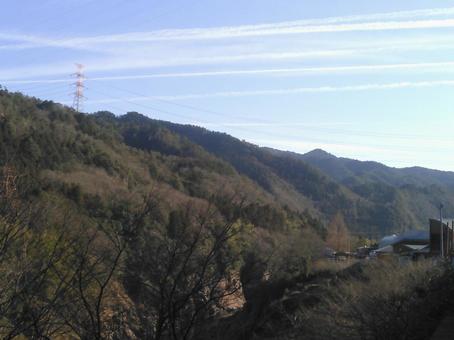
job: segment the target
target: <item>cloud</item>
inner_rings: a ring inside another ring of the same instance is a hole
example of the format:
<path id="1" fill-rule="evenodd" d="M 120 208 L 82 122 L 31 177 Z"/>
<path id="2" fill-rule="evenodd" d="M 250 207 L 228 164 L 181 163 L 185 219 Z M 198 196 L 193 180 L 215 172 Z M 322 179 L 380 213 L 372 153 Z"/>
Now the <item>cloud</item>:
<path id="1" fill-rule="evenodd" d="M 450 71 L 454 66 L 454 62 L 433 62 L 429 63 L 409 63 L 387 64 L 361 65 L 334 66 L 330 67 L 305 67 L 283 68 L 249 69 L 225 70 L 194 72 L 154 73 L 156 74 L 130 75 L 107 76 L 101 77 L 93 77 L 87 78 L 87 81 L 106 81 L 129 80 L 135 80 L 161 78 L 182 78 L 205 77 L 230 76 L 255 75 L 278 75 L 295 76 L 303 74 L 349 73 L 354 72 L 370 72 L 391 70 L 395 71 L 410 70 L 414 70 L 423 72 L 433 69 L 439 69 L 445 72 Z M 5 80 L 4 84 L 24 84 L 57 83 L 67 83 L 74 80 L 66 78 L 58 79 L 40 79 Z"/>
<path id="2" fill-rule="evenodd" d="M 395 89 L 418 88 L 430 87 L 449 86 L 454 86 L 454 80 L 438 80 L 434 81 L 415 81 L 386 83 L 368 84 L 344 86 L 334 86 L 308 87 L 277 89 L 265 90 L 239 91 L 231 91 L 191 94 L 160 96 L 138 96 L 125 98 L 111 99 L 104 99 L 89 101 L 91 103 L 110 103 L 126 101 L 170 100 L 178 100 L 199 99 L 221 97 L 241 97 L 298 94 L 309 93 L 349 92 L 356 92 L 374 90 L 388 90 Z"/>
<path id="3" fill-rule="evenodd" d="M 40 45 L 29 43 L 20 43 L 18 44 L 10 44 L 0 45 L 0 50 L 23 50 L 33 48 L 41 46 Z"/>
<path id="4" fill-rule="evenodd" d="M 0 32 L 0 41 L 9 41 L 17 44 L 16 45 L 12 44 L 7 45 L 10 49 L 17 48 L 22 48 L 26 47 L 30 48 L 37 47 L 60 47 L 62 46 L 59 40 L 51 38 L 43 37 L 27 34 L 20 34 L 4 32 Z"/>
<path id="5" fill-rule="evenodd" d="M 440 8 L 384 13 L 302 20 L 263 24 L 200 28 L 168 29 L 145 32 L 138 32 L 81 37 L 67 37 L 58 39 L 24 34 L 0 33 L 0 40 L 30 43 L 29 47 L 37 47 L 41 46 L 68 48 L 92 48 L 101 44 L 144 42 L 158 41 L 222 39 L 258 36 L 317 33 L 360 31 L 417 29 L 441 28 L 454 27 L 454 19 L 443 18 L 454 14 L 454 7 Z M 425 20 L 412 20 L 421 18 Z M 439 17 L 437 19 L 426 19 Z"/>
<path id="6" fill-rule="evenodd" d="M 225 76 L 246 75 L 267 75 L 271 74 L 288 75 L 308 74 L 331 73 L 343 72 L 347 73 L 352 72 L 365 72 L 391 70 L 422 70 L 442 68 L 443 71 L 454 66 L 454 62 L 434 62 L 430 63 L 410 63 L 388 64 L 362 65 L 333 66 L 331 67 L 307 67 L 285 68 L 248 69 L 234 70 L 207 71 L 203 72 L 188 72 L 166 73 L 162 73 L 143 75 L 135 75 L 96 77 L 88 79 L 94 81 L 141 79 L 154 78 L 175 78 Z"/>
<path id="7" fill-rule="evenodd" d="M 333 33 L 363 31 L 404 30 L 442 28 L 450 28 L 454 27 L 454 19 L 436 19 L 432 20 L 400 21 L 390 21 L 338 24 L 314 25 L 302 24 L 298 22 L 289 22 L 261 25 L 204 28 L 186 29 L 172 29 L 143 32 L 134 32 L 130 33 L 68 38 L 60 39 L 43 38 L 31 36 L 13 36 L 14 40 L 31 43 L 43 46 L 53 47 L 82 49 L 99 48 L 99 45 L 111 44 L 126 44 L 152 42 L 161 41 L 165 42 L 174 41 L 183 41 L 229 39 L 237 38 L 282 35 L 324 33 Z"/>
<path id="8" fill-rule="evenodd" d="M 362 62 L 378 62 L 373 57 L 389 58 L 392 52 L 395 57 L 399 51 L 442 49 L 454 49 L 452 37 L 421 36 L 395 40 L 391 36 L 384 40 L 356 40 L 336 39 L 333 43 L 318 39 L 311 41 L 307 39 L 303 45 L 299 37 L 264 39 L 255 42 L 250 39 L 234 42 L 225 39 L 240 37 L 319 32 L 341 32 L 351 30 L 405 29 L 439 27 L 454 27 L 454 19 L 444 18 L 454 14 L 454 7 L 446 8 L 315 19 L 265 24 L 224 27 L 166 30 L 87 37 L 67 37 L 63 39 L 6 33 L 0 33 L 0 40 L 12 41 L 11 44 L 0 45 L 0 50 L 21 49 L 32 47 L 62 47 L 86 49 L 96 54 L 75 55 L 77 59 L 88 66 L 87 73 L 106 72 L 125 70 L 203 65 L 244 64 L 244 69 L 185 72 L 167 72 L 150 74 L 92 77 L 91 81 L 126 80 L 134 80 L 158 78 L 180 78 L 249 75 L 283 75 L 287 76 L 307 74 L 369 72 L 385 70 L 422 70 L 453 67 L 450 62 L 438 63 L 410 63 L 404 64 L 331 66 L 327 67 L 267 68 L 248 69 L 254 62 L 267 63 L 271 66 L 281 61 L 315 60 L 341 58 L 355 64 L 360 58 Z M 37 65 L 32 62 L 22 67 L 0 69 L 0 82 L 8 84 L 65 83 L 70 79 L 45 79 L 41 80 L 29 78 L 48 77 L 70 74 L 73 67 L 72 60 L 67 62 L 49 61 L 48 64 Z M 192 39 L 222 39 L 216 42 L 193 42 Z M 433 20 L 412 20 L 421 18 L 437 18 Z M 154 44 L 149 42 L 157 39 L 158 43 Z M 172 39 L 180 42 L 173 43 Z"/>
<path id="9" fill-rule="evenodd" d="M 122 69 L 127 70 L 134 69 L 153 68 L 177 66 L 206 65 L 233 63 L 256 61 L 266 61 L 297 60 L 322 58 L 343 57 L 350 56 L 358 52 L 354 50 L 322 50 L 318 51 L 269 52 L 248 54 L 232 55 L 215 55 L 204 57 L 175 57 L 145 58 L 141 55 L 110 57 L 92 60 L 91 62 L 82 62 L 87 65 L 87 72 L 97 72 L 117 70 Z M 37 82 L 34 80 L 22 80 L 23 76 L 32 77 L 36 77 L 70 73 L 74 65 L 69 62 L 64 63 L 43 65 L 33 65 L 21 68 L 0 70 L 0 82 L 12 84 L 14 83 L 21 84 Z M 51 79 L 44 82 L 64 82 L 63 78 L 54 80 Z M 127 77 L 119 76 L 118 78 L 112 77 L 111 80 L 123 80 Z M 95 77 L 91 79 L 104 80 L 108 80 L 101 77 Z M 130 79 L 140 79 L 141 75 L 136 77 Z"/>
<path id="10" fill-rule="evenodd" d="M 281 35 L 326 33 L 338 33 L 345 32 L 399 30 L 429 29 L 440 28 L 450 28 L 454 27 L 454 19 L 435 19 L 433 20 L 397 21 L 389 21 L 319 25 L 302 25 L 294 22 L 252 26 L 217 27 L 213 28 L 187 29 L 174 29 L 120 34 L 104 35 L 88 37 L 79 37 L 54 40 L 47 46 L 67 48 L 88 48 L 102 44 L 114 44 L 125 43 L 125 44 L 161 41 L 183 41 L 206 40 L 227 39 L 251 37 L 257 37 Z M 35 42 L 32 38 L 29 42 Z M 48 39 L 44 39 L 43 42 L 48 41 Z"/>

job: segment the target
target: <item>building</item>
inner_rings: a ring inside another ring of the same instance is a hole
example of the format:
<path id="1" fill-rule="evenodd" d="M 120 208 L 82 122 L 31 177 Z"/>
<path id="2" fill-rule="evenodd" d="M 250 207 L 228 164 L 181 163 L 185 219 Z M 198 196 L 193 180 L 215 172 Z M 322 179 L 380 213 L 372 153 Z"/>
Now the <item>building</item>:
<path id="1" fill-rule="evenodd" d="M 392 255 L 409 257 L 413 259 L 416 259 L 429 256 L 430 252 L 430 234 L 428 231 L 420 230 L 411 230 L 398 235 L 396 234 L 384 237 L 379 244 L 379 248 L 375 252 L 378 257 L 383 257 L 392 256 Z"/>
<path id="2" fill-rule="evenodd" d="M 454 221 L 448 222 L 452 220 L 443 220 L 443 223 L 436 219 L 429 219 L 429 231 L 413 230 L 405 232 L 400 235 L 396 234 L 384 237 L 379 244 L 379 248 L 375 251 L 378 257 L 396 256 L 403 257 L 410 257 L 416 259 L 430 257 L 437 257 L 441 256 L 441 234 L 443 231 L 443 253 L 445 257 L 450 257 L 454 256 Z"/>
<path id="3" fill-rule="evenodd" d="M 441 256 L 441 230 L 443 230 L 443 249 L 444 255 L 448 257 L 453 255 L 453 235 L 454 237 L 453 228 L 453 222 L 451 222 L 451 227 L 449 224 L 449 220 L 443 220 L 442 227 L 441 226 L 440 220 L 432 219 L 429 220 L 430 226 L 430 252 L 432 256 Z"/>

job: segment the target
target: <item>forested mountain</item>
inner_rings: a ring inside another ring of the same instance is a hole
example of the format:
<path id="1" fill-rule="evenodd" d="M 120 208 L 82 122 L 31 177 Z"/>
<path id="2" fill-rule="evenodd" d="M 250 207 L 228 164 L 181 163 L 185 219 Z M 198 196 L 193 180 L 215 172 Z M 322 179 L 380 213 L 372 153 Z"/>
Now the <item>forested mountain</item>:
<path id="1" fill-rule="evenodd" d="M 227 332 L 216 335 L 221 339 L 275 336 L 274 332 L 263 328 L 263 322 L 285 293 L 315 279 L 313 266 L 322 256 L 327 239 L 339 236 L 328 232 L 350 229 L 366 236 L 375 236 L 423 225 L 426 218 L 432 215 L 441 196 L 449 209 L 453 200 L 449 190 L 452 174 L 423 169 L 391 169 L 377 163 L 365 163 L 338 158 L 321 151 L 301 155 L 259 147 L 227 135 L 197 127 L 154 120 L 133 111 L 120 117 L 108 112 L 83 114 L 59 104 L 0 90 L 0 338 L 156 339 L 182 339 L 211 338 L 221 319 Z M 280 315 L 276 329 L 289 329 L 284 313 L 273 311 L 272 315 Z M 309 301 L 303 293 L 303 304 Z"/>
<path id="2" fill-rule="evenodd" d="M 359 177 L 372 180 L 378 179 L 388 184 L 397 186 L 408 185 L 415 185 L 426 186 L 435 184 L 449 188 L 454 187 L 454 173 L 452 172 L 428 169 L 420 167 L 400 168 L 389 167 L 377 162 L 369 161 L 360 161 L 341 157 L 337 157 L 322 150 L 318 149 L 302 155 L 291 153 L 286 154 L 292 155 L 296 158 L 301 159 L 318 168 L 335 179 L 342 182 L 347 182 L 354 177 Z"/>
<path id="3" fill-rule="evenodd" d="M 27 178 L 40 178 L 33 185 L 38 193 L 44 191 L 66 196 L 68 189 L 77 204 L 86 195 L 103 197 L 114 194 L 119 197 L 126 196 L 137 191 L 142 193 L 152 190 L 159 192 L 163 200 L 173 203 L 194 197 L 201 201 L 210 199 L 214 196 L 237 195 L 245 198 L 251 206 L 266 206 L 269 216 L 274 214 L 282 220 L 286 216 L 310 217 L 292 199 L 280 200 L 272 192 L 257 186 L 255 181 L 237 172 L 234 166 L 183 136 L 173 132 L 165 127 L 164 123 L 151 120 L 137 113 L 131 113 L 118 117 L 108 112 L 101 112 L 91 115 L 79 114 L 60 105 L 2 91 L 0 99 L 1 129 L 1 157 L 3 165 L 13 166 Z M 304 197 L 288 185 L 281 190 L 294 194 L 295 200 L 304 201 Z M 293 210 L 285 206 L 293 203 Z M 276 181 L 284 182 L 276 177 Z M 271 226 L 277 229 L 281 226 Z"/>
<path id="4" fill-rule="evenodd" d="M 107 111 L 90 115 L 82 114 L 58 104 L 0 90 L 0 338 L 8 338 L 60 338 L 100 339 L 109 338 L 159 339 L 164 338 L 180 339 L 192 337 L 203 322 L 229 308 L 229 298 L 240 307 L 255 275 L 262 277 L 265 271 L 275 280 L 308 274 L 313 258 L 319 257 L 323 248 L 324 223 L 305 209 L 299 209 L 294 200 L 315 212 L 308 200 L 278 176 L 267 180 L 279 187 L 283 193 L 267 190 L 237 170 L 235 166 L 185 137 L 166 128 L 164 123 L 150 120 L 134 112 L 117 118 Z"/>
<path id="5" fill-rule="evenodd" d="M 362 198 L 386 209 L 393 207 L 398 208 L 394 212 L 393 218 L 403 227 L 420 228 L 427 227 L 427 218 L 437 216 L 439 204 L 443 202 L 446 216 L 454 216 L 454 172 L 434 170 L 419 167 L 403 168 L 394 168 L 372 161 L 360 161 L 346 158 L 338 157 L 318 149 L 305 154 L 300 154 L 269 149 L 272 153 L 285 158 L 289 157 L 303 161 L 318 169 L 331 179 L 340 185 L 344 186 Z"/>
<path id="6" fill-rule="evenodd" d="M 199 127 L 154 120 L 138 113 L 131 113 L 118 117 L 104 111 L 91 115 L 75 115 L 57 104 L 24 98 L 17 94 L 7 94 L 11 102 L 18 101 L 16 109 L 34 112 L 2 121 L 6 124 L 3 146 L 4 152 L 18 164 L 44 170 L 47 178 L 58 179 L 71 184 L 75 178 L 82 190 L 100 190 L 100 186 L 93 183 L 105 181 L 104 188 L 111 186 L 108 182 L 115 176 L 115 187 L 131 187 L 153 183 L 159 187 L 169 187 L 171 191 L 194 197 L 205 198 L 224 187 L 233 192 L 240 188 L 256 202 L 300 213 L 304 212 L 326 223 L 338 212 L 342 213 L 350 229 L 375 235 L 401 231 L 405 229 L 426 227 L 428 217 L 435 216 L 439 202 L 443 201 L 448 212 L 454 212 L 454 173 L 419 168 L 396 169 L 374 162 L 362 162 L 333 156 L 321 150 L 315 150 L 304 155 L 264 148 L 242 141 L 223 133 L 213 132 Z M 15 133 L 20 134 L 21 141 L 13 140 L 11 133 L 13 124 Z M 5 118 L 10 107 L 6 106 L 3 110 Z"/>
<path id="7" fill-rule="evenodd" d="M 311 203 L 310 207 L 315 209 L 315 214 L 326 220 L 338 211 L 342 212 L 350 229 L 359 232 L 368 232 L 375 237 L 388 233 L 397 232 L 407 229 L 426 228 L 429 217 L 436 216 L 440 202 L 444 203 L 448 215 L 454 214 L 454 173 L 414 167 L 401 169 L 392 168 L 376 162 L 363 162 L 334 156 L 322 150 L 315 150 L 304 155 L 255 146 L 241 141 L 225 134 L 208 131 L 203 128 L 160 122 L 169 129 L 188 138 L 233 165 L 238 171 L 255 181 L 268 192 L 283 192 L 270 184 L 268 180 L 276 176 L 288 184 Z M 305 206 L 298 203 L 300 208 Z"/>

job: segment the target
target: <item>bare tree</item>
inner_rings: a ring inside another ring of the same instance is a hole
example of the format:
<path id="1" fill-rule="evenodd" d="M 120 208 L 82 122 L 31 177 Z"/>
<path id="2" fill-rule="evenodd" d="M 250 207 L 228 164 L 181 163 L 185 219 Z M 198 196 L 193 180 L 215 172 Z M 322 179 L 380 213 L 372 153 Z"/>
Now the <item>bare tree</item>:
<path id="1" fill-rule="evenodd" d="M 177 212 L 182 218 L 172 218 L 167 225 L 154 221 L 154 225 L 145 225 L 137 239 L 131 244 L 134 248 L 130 250 L 128 268 L 132 270 L 125 276 L 130 283 L 130 291 L 137 301 L 141 301 L 142 307 L 139 312 L 141 323 L 142 337 L 148 339 L 190 339 L 199 325 L 213 315 L 217 307 L 221 309 L 223 299 L 237 292 L 240 287 L 239 280 L 232 275 L 231 269 L 235 259 L 229 252 L 229 241 L 240 231 L 234 220 L 223 221 L 214 208 L 210 206 L 200 211 L 192 204 L 188 204 L 185 208 Z"/>
<path id="2" fill-rule="evenodd" d="M 125 224 L 106 221 L 94 227 L 79 225 L 79 221 L 73 220 L 69 214 L 64 213 L 59 223 L 57 216 L 50 216 L 53 223 L 49 225 L 45 217 L 48 212 L 45 207 L 27 202 L 20 197 L 16 176 L 11 167 L 6 167 L 0 180 L 0 338 L 11 339 L 20 336 L 43 339 L 66 334 L 76 335 L 82 339 L 104 339 L 103 305 L 110 284 L 119 268 L 126 245 L 126 239 L 122 235 L 131 227 Z"/>
<path id="3" fill-rule="evenodd" d="M 54 267 L 61 261 L 65 253 L 65 249 L 63 233 L 54 233 L 52 238 L 48 238 L 46 233 L 39 226 L 40 217 L 47 213 L 21 199 L 21 189 L 18 185 L 19 177 L 12 166 L 5 166 L 1 171 L 0 186 L 0 334 L 3 339 L 11 339 L 22 334 L 34 338 L 46 338 L 61 328 L 53 306 L 60 300 L 65 287 L 63 283 L 56 280 L 52 280 Z"/>
<path id="4" fill-rule="evenodd" d="M 202 208 L 194 204 L 188 204 L 185 208 L 175 209 L 171 223 L 163 215 L 157 198 L 151 195 L 134 207 L 130 202 L 121 217 L 92 220 L 87 224 L 65 215 L 59 224 L 50 216 L 55 226 L 51 227 L 43 217 L 47 212 L 42 207 L 25 204 L 17 195 L 16 178 L 9 169 L 0 179 L 0 336 L 5 339 L 12 339 L 21 336 L 39 339 L 69 336 L 85 339 L 125 339 L 126 329 L 134 328 L 139 338 L 152 339 L 191 339 L 201 324 L 223 307 L 223 299 L 237 292 L 240 288 L 239 280 L 231 273 L 236 260 L 230 248 L 232 240 L 240 231 L 240 224 L 236 224 L 236 217 L 224 219 L 213 206 Z M 116 311 L 107 302 L 114 300 L 113 286 L 122 290 L 122 281 L 130 291 L 135 303 L 133 310 L 136 316 L 136 324 L 122 324 L 113 332 L 112 325 Z"/>

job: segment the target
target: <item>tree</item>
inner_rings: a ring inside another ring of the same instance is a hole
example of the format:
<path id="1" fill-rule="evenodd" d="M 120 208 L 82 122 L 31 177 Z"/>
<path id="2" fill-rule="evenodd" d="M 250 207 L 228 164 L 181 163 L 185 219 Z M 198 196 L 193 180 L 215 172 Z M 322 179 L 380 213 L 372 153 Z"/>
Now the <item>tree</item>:
<path id="1" fill-rule="evenodd" d="M 213 207 L 199 208 L 194 203 L 190 203 L 178 213 L 171 213 L 168 224 L 157 219 L 148 219 L 148 223 L 143 226 L 130 245 L 125 277 L 130 293 L 142 306 L 138 312 L 140 320 L 141 338 L 150 339 L 192 339 L 202 322 L 214 314 L 217 308 L 222 308 L 222 300 L 240 290 L 239 280 L 233 276 L 232 269 L 236 259 L 229 249 L 229 241 L 241 230 L 234 220 L 223 220 Z M 152 206 L 156 207 L 155 201 L 151 201 Z"/>
<path id="2" fill-rule="evenodd" d="M 326 242 L 327 246 L 336 250 L 337 251 L 350 251 L 350 235 L 347 227 L 344 220 L 343 213 L 337 212 L 330 222 L 328 226 Z"/>
<path id="3" fill-rule="evenodd" d="M 99 340 L 107 338 L 124 338 L 123 334 L 128 325 L 114 325 L 116 316 L 122 313 L 122 307 L 114 295 L 112 286 L 119 281 L 121 273 L 125 271 L 124 265 L 125 255 L 132 237 L 137 234 L 137 230 L 142 226 L 147 218 L 152 218 L 153 202 L 147 200 L 144 204 L 134 208 L 130 202 L 113 200 L 112 213 L 96 224 L 96 228 L 80 233 L 80 237 L 71 249 L 63 270 L 70 273 L 70 279 L 65 281 L 68 286 L 67 302 L 59 312 L 64 319 L 67 326 L 82 339 L 94 339 Z M 116 287 L 121 290 L 122 286 Z"/>
<path id="4" fill-rule="evenodd" d="M 122 257 L 128 239 L 127 235 L 135 224 L 135 219 L 122 223 L 117 223 L 112 219 L 99 224 L 95 227 L 85 226 L 65 212 L 61 206 L 58 210 L 61 214 L 60 218 L 50 213 L 46 206 L 26 201 L 21 194 L 22 190 L 17 183 L 19 178 L 12 167 L 3 167 L 0 178 L 0 338 L 11 339 L 21 336 L 36 339 L 47 339 L 59 336 L 77 336 L 81 339 L 105 339 L 108 320 L 103 317 L 105 300 L 109 295 L 110 286 L 121 265 Z"/>
<path id="5" fill-rule="evenodd" d="M 47 212 L 43 209 L 21 199 L 23 189 L 18 184 L 20 178 L 13 167 L 6 165 L 1 169 L 0 176 L 0 336 L 4 339 L 11 339 L 21 335 L 31 338 L 47 339 L 57 331 L 61 331 L 62 323 L 57 315 L 55 307 L 61 302 L 65 292 L 66 286 L 62 281 L 55 279 L 54 270 L 61 262 L 65 255 L 66 249 L 64 233 L 51 228 L 44 230 L 41 221 Z"/>

